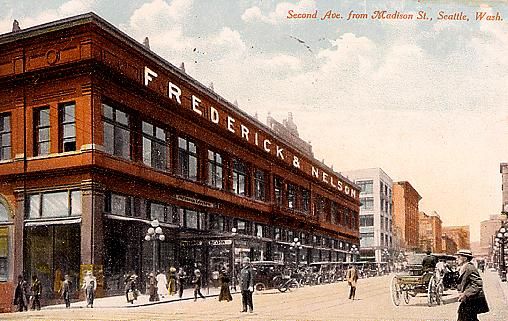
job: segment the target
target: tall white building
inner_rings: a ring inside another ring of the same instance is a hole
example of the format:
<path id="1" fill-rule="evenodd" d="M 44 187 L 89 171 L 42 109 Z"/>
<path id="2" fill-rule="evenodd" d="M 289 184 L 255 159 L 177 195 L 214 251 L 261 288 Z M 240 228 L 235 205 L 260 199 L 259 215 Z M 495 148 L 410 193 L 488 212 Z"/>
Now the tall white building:
<path id="1" fill-rule="evenodd" d="M 360 211 L 360 254 L 362 260 L 375 260 L 376 262 L 387 261 L 393 253 L 393 248 L 392 215 L 393 211 L 392 192 L 393 180 L 380 168 L 371 168 L 369 169 L 362 169 L 343 172 L 341 174 L 353 181 L 361 188 L 360 200 L 362 204 Z"/>

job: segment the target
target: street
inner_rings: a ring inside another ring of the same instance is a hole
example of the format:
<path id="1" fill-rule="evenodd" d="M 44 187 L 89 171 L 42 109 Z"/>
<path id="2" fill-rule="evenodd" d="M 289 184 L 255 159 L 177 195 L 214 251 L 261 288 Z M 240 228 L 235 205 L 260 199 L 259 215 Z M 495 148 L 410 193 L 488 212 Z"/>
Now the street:
<path id="1" fill-rule="evenodd" d="M 422 295 L 410 299 L 408 306 L 403 303 L 398 307 L 393 306 L 390 296 L 389 285 L 392 276 L 385 276 L 358 280 L 357 300 L 351 301 L 347 299 L 348 288 L 346 282 L 301 288 L 291 293 L 281 293 L 271 290 L 261 294 L 254 294 L 254 313 L 241 313 L 241 297 L 236 293 L 232 302 L 218 302 L 217 297 L 211 297 L 194 302 L 190 300 L 139 307 L 98 308 L 90 309 L 85 308 L 57 309 L 48 307 L 40 311 L 33 311 L 0 315 L 0 320 L 236 320 L 240 319 L 251 320 L 399 320 L 456 320 L 456 313 L 458 306 L 456 291 L 445 291 L 444 305 L 428 307 L 426 297 Z M 506 283 L 501 284 L 495 272 L 486 271 L 482 276 L 491 312 L 479 316 L 481 321 L 505 321 L 508 317 L 507 303 L 502 287 L 508 287 Z M 82 306 L 79 302 L 73 306 Z"/>

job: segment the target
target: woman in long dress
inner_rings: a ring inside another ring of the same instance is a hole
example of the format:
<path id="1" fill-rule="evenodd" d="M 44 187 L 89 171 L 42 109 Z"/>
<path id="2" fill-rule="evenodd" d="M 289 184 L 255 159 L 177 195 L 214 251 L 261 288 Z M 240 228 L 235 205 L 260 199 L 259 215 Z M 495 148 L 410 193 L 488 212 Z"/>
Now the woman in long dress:
<path id="1" fill-rule="evenodd" d="M 156 277 L 157 281 L 157 289 L 158 295 L 162 298 L 163 298 L 168 295 L 167 284 L 168 283 L 167 280 L 165 273 L 164 273 L 160 271 L 159 272 Z"/>
<path id="2" fill-rule="evenodd" d="M 231 299 L 233 299 L 231 295 L 229 287 L 230 279 L 228 275 L 227 274 L 226 270 L 221 270 L 219 274 L 219 280 L 221 289 L 220 292 L 219 297 L 219 301 L 223 301 L 224 300 L 228 302 L 233 300 Z"/>

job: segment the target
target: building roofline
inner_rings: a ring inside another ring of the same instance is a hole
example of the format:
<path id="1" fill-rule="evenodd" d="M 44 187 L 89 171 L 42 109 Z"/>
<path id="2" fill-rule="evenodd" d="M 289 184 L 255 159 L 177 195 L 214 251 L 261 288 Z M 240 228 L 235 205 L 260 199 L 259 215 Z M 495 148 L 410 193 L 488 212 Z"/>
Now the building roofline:
<path id="1" fill-rule="evenodd" d="M 203 92 L 213 98 L 222 103 L 228 108 L 238 113 L 267 132 L 286 144 L 292 149 L 301 153 L 310 160 L 311 165 L 319 165 L 325 168 L 358 190 L 360 189 L 355 183 L 337 171 L 319 161 L 315 156 L 309 157 L 295 146 L 290 143 L 283 137 L 272 131 L 270 127 L 233 104 L 220 95 L 178 68 L 165 59 L 136 40 L 112 24 L 93 12 L 89 12 L 83 14 L 61 19 L 12 32 L 0 34 L 0 46 L 20 41 L 26 40 L 46 34 L 65 30 L 71 28 L 91 24 L 95 24 L 112 36 L 118 39 L 141 55 L 146 56 L 162 67 L 182 78 L 197 90 Z"/>
<path id="2" fill-rule="evenodd" d="M 409 188 L 413 190 L 417 195 L 419 200 L 423 199 L 422 198 L 422 197 L 418 192 L 412 185 L 409 181 L 398 181 L 393 183 L 395 185 L 409 185 Z"/>

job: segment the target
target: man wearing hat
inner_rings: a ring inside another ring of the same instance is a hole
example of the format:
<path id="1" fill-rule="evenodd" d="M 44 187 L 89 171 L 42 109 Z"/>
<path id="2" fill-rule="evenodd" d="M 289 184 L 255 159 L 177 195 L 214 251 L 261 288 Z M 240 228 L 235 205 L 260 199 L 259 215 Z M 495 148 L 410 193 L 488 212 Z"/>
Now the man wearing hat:
<path id="1" fill-rule="evenodd" d="M 247 307 L 249 308 L 249 312 L 252 313 L 253 311 L 253 305 L 252 294 L 254 290 L 254 272 L 252 266 L 251 266 L 249 257 L 244 257 L 242 261 L 243 265 L 242 269 L 240 272 L 240 287 L 242 295 L 242 300 L 243 310 L 240 312 L 247 312 Z"/>
<path id="2" fill-rule="evenodd" d="M 460 267 L 459 270 L 459 275 L 457 289 L 459 291 L 459 295 L 458 299 L 460 303 L 458 311 L 458 321 L 478 321 L 477 314 L 489 312 L 489 308 L 483 291 L 483 283 L 478 271 L 471 261 L 473 259 L 473 255 L 471 251 L 466 249 L 462 249 L 457 252 L 457 260 Z"/>

